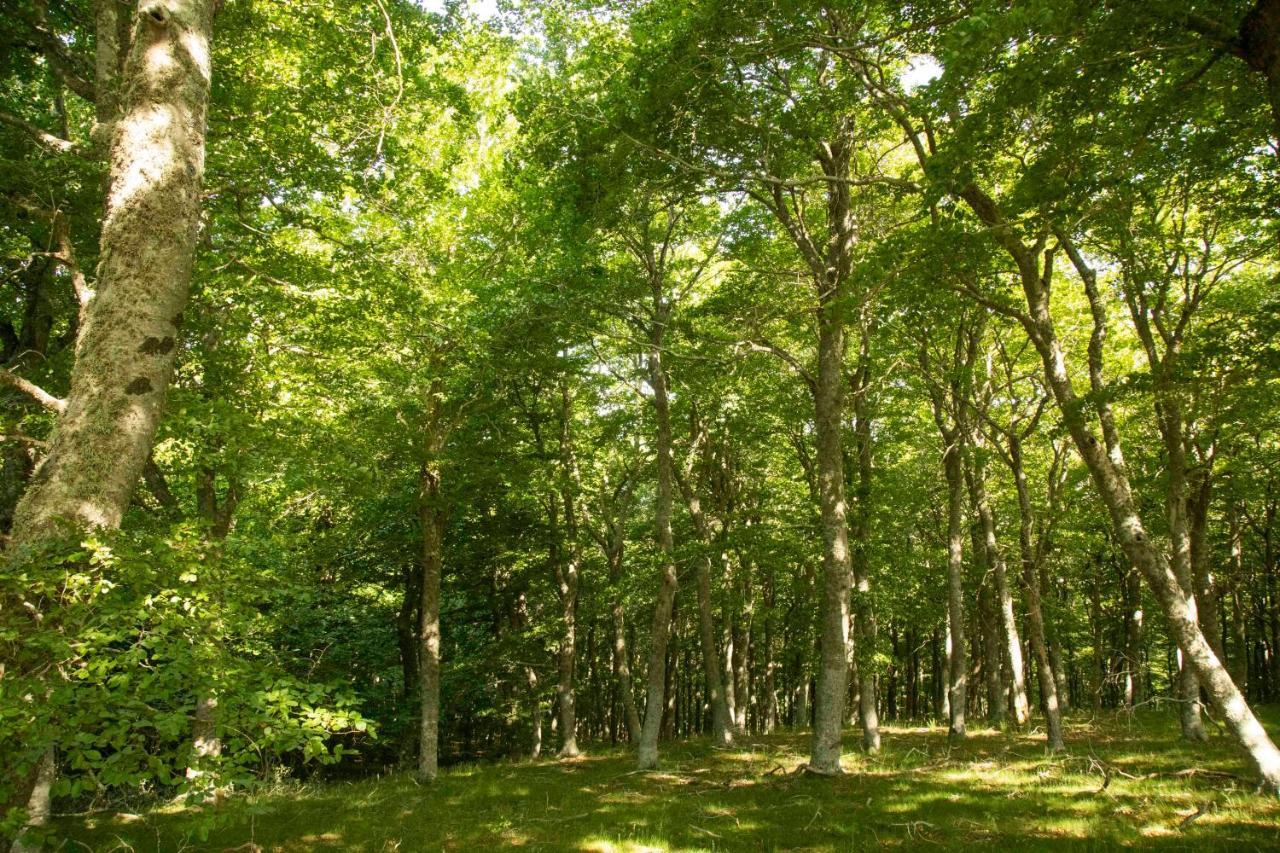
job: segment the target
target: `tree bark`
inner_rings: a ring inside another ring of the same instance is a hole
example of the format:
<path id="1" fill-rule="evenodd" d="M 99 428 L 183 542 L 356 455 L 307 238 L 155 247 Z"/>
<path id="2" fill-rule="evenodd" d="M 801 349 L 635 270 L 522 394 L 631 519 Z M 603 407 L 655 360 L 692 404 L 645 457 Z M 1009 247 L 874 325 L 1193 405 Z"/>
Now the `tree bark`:
<path id="1" fill-rule="evenodd" d="M 133 22 L 133 42 L 121 78 L 121 110 L 112 135 L 105 214 L 101 233 L 97 296 L 90 303 L 78 338 L 69 394 L 46 456 L 15 510 L 7 557 L 19 560 L 51 541 L 86 530 L 118 527 L 150 453 L 177 354 L 176 337 L 188 296 L 200 213 L 209 87 L 213 0 L 171 0 L 146 4 Z"/>
<path id="2" fill-rule="evenodd" d="M 558 674 L 557 695 L 561 740 L 560 757 L 571 758 L 580 754 L 576 739 L 577 727 L 574 679 L 576 662 L 577 601 L 578 597 L 580 549 L 578 540 L 577 513 L 575 494 L 577 475 L 577 465 L 572 443 L 572 407 L 567 382 L 561 386 L 560 443 L 562 484 L 559 495 L 552 497 L 552 528 L 553 561 L 557 591 L 561 605 L 562 635 L 558 650 Z M 564 515 L 564 535 L 562 543 L 555 527 L 555 502 L 560 499 Z"/>
<path id="3" fill-rule="evenodd" d="M 123 109 L 114 134 L 98 276 L 98 294 L 91 303 L 78 340 L 70 393 L 48 454 L 16 510 L 10 548 L 16 550 L 56 533 L 65 524 L 74 529 L 117 528 L 148 458 L 177 353 L 175 338 L 187 300 L 199 219 L 204 156 L 205 120 L 209 89 L 212 0 L 173 0 L 145 5 L 136 24 L 133 47 L 123 75 Z"/>
<path id="4" fill-rule="evenodd" d="M 1015 234 L 992 199 L 971 183 L 960 194 L 983 222 L 989 233 L 1017 264 L 1027 310 L 1019 319 L 1041 358 L 1046 381 L 1063 416 L 1068 431 L 1111 518 L 1114 533 L 1126 555 L 1148 581 L 1166 617 L 1169 630 L 1212 703 L 1247 754 L 1264 789 L 1280 793 L 1280 754 L 1201 631 L 1194 606 L 1188 606 L 1189 591 L 1184 590 L 1164 553 L 1151 543 L 1131 491 L 1119 444 L 1105 399 L 1097 403 L 1104 442 L 1100 442 L 1086 422 L 1084 402 L 1078 397 L 1067 368 L 1067 357 L 1055 331 L 1047 286 L 1052 269 L 1047 262 L 1042 269 L 1039 259 Z M 1094 313 L 1095 328 L 1106 321 Z"/>
<path id="5" fill-rule="evenodd" d="M 858 707 L 862 730 L 862 746 L 867 754 L 878 754 L 881 748 L 875 661 L 877 626 L 871 592 L 870 562 L 873 462 L 873 440 L 869 393 L 871 362 L 870 341 L 872 332 L 865 319 L 860 328 L 859 366 L 855 373 L 852 391 L 855 449 L 854 513 L 852 525 L 853 548 L 851 557 L 853 620 L 857 646 Z"/>
<path id="6" fill-rule="evenodd" d="M 418 776 L 427 781 L 435 780 L 438 770 L 438 727 L 440 707 L 440 589 L 442 573 L 442 552 L 445 517 L 440 502 L 440 474 L 434 462 L 425 462 L 421 468 L 419 517 L 422 540 L 422 579 L 420 603 L 419 654 L 420 714 Z"/>
<path id="7" fill-rule="evenodd" d="M 651 651 L 647 677 L 646 710 L 638 746 L 637 765 L 640 770 L 655 769 L 658 761 L 658 741 L 663 717 L 668 645 L 673 606 L 678 584 L 673 552 L 674 548 L 672 527 L 674 476 L 674 468 L 669 398 L 662 359 L 664 334 L 669 315 L 660 305 L 651 328 L 648 366 L 657 430 L 655 449 L 657 474 L 657 492 L 655 500 L 655 537 L 659 555 L 659 586 L 652 625 Z"/>
<path id="8" fill-rule="evenodd" d="M 1018 630 L 1005 559 L 997 540 L 995 517 L 985 487 L 986 466 L 980 459 L 975 459 L 973 496 L 981 527 L 982 540 L 987 562 L 993 573 L 994 585 L 993 591 L 1004 643 L 1004 652 L 1009 665 L 1011 701 L 1013 708 L 1014 721 L 1019 727 L 1027 725 L 1029 714 L 1025 683 L 1022 643 Z M 981 451 L 975 446 L 975 454 Z"/>
<path id="9" fill-rule="evenodd" d="M 710 524 L 701 508 L 701 501 L 690 482 L 691 464 L 687 464 L 683 476 L 678 478 L 679 485 L 703 547 L 701 556 L 697 563 L 697 595 L 699 632 L 704 665 L 705 681 L 711 713 L 711 742 L 718 746 L 729 746 L 733 743 L 732 718 L 726 694 L 726 684 L 732 680 L 732 652 L 727 649 L 725 669 L 721 671 L 721 662 L 715 639 L 715 629 L 711 597 L 712 549 L 716 543 Z M 705 439 L 696 420 L 693 440 L 695 445 Z M 690 452 L 690 463 L 694 455 Z"/>

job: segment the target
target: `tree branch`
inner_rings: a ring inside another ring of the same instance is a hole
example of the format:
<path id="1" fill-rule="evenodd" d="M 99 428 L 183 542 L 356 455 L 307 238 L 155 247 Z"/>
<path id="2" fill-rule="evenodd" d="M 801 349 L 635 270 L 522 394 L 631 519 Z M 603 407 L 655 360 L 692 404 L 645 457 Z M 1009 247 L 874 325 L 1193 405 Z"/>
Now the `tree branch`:
<path id="1" fill-rule="evenodd" d="M 91 159 L 91 154 L 81 145 L 48 132 L 33 123 L 0 109 L 0 123 L 9 125 L 22 131 L 46 148 L 61 153 L 71 154 L 86 159 Z"/>
<path id="2" fill-rule="evenodd" d="M 66 408 L 66 401 L 49 393 L 35 384 L 19 376 L 4 368 L 0 368 L 0 383 L 6 384 L 30 397 L 44 408 L 60 415 Z"/>

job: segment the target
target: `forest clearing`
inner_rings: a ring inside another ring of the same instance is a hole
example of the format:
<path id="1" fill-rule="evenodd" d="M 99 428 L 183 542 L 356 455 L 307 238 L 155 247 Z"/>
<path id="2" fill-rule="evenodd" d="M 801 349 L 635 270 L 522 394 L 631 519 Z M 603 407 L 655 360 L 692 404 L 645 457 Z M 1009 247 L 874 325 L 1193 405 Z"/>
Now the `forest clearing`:
<path id="1" fill-rule="evenodd" d="M 1280 849 L 1280 0 L 42 0 L 0 0 L 0 842 L 16 853 L 44 850 L 859 849 L 874 846 Z"/>

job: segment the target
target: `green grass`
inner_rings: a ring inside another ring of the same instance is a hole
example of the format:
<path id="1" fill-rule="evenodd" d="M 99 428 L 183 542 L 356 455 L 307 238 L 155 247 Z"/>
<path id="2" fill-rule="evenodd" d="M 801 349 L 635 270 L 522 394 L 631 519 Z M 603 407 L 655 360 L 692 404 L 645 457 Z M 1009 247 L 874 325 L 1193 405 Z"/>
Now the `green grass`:
<path id="1" fill-rule="evenodd" d="M 66 850 L 353 850 L 357 851 L 482 850 L 511 847 L 551 850 L 851 850 L 871 847 L 1029 849 L 1051 848 L 1280 849 L 1280 800 L 1253 795 L 1241 757 L 1222 733 L 1200 748 L 1180 743 L 1172 714 L 1148 713 L 1072 720 L 1066 755 L 1047 756 L 1039 736 L 979 729 L 957 748 L 949 748 L 944 728 L 886 727 L 882 756 L 845 755 L 846 775 L 835 780 L 788 772 L 804 761 L 808 737 L 802 733 L 745 738 L 732 750 L 714 750 L 703 743 L 666 744 L 659 773 L 634 774 L 631 755 L 624 750 L 598 750 L 579 760 L 484 764 L 451 768 L 433 786 L 418 785 L 408 774 L 344 783 L 286 785 L 268 794 L 234 797 L 204 808 L 157 807 L 139 814 L 103 813 L 58 821 Z"/>

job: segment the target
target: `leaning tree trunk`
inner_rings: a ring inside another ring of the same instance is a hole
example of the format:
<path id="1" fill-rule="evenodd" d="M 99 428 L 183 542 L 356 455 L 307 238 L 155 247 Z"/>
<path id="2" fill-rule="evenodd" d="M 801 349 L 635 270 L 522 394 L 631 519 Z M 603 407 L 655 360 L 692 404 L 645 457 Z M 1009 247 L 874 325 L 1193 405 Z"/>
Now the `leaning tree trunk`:
<path id="1" fill-rule="evenodd" d="M 1011 687 L 1014 721 L 1019 727 L 1027 725 L 1029 714 L 1025 683 L 1022 643 L 1018 630 L 1004 556 L 998 545 L 994 515 L 986 492 L 985 481 L 985 465 L 976 461 L 974 473 L 974 497 L 981 527 L 983 544 L 988 564 L 994 573 L 994 591 L 1011 680 Z"/>
<path id="2" fill-rule="evenodd" d="M 123 79 L 124 107 L 113 138 L 106 209 L 102 230 L 97 295 L 91 303 L 78 340 L 70 393 L 46 458 L 16 510 L 10 548 L 16 551 L 57 533 L 63 524 L 73 529 L 117 528 L 149 455 L 177 354 L 175 339 L 187 301 L 201 206 L 205 124 L 209 88 L 212 0 L 171 0 L 144 4 Z"/>
<path id="3" fill-rule="evenodd" d="M 678 584 L 673 552 L 672 520 L 674 499 L 674 471 L 670 409 L 665 370 L 662 363 L 663 335 L 668 317 L 661 309 L 652 326 L 648 364 L 657 429 L 656 444 L 657 492 L 655 500 L 655 533 L 660 565 L 659 586 L 652 625 L 651 653 L 647 677 L 646 710 L 638 746 L 637 763 L 641 770 L 656 768 L 658 760 L 658 741 L 662 723 L 666 677 L 667 650 L 673 606 Z"/>
<path id="4" fill-rule="evenodd" d="M 134 25 L 133 43 L 120 80 L 121 106 L 112 137 L 105 213 L 101 235 L 97 295 L 88 306 L 78 340 L 68 396 L 47 455 L 15 510 L 8 557 L 21 560 L 55 538 L 89 529 L 118 527 L 151 450 L 177 353 L 176 337 L 188 296 L 200 213 L 209 84 L 213 0 L 171 0 L 144 4 Z M 32 661 L 31 671 L 42 669 L 44 662 Z"/>
<path id="5" fill-rule="evenodd" d="M 1194 606 L 1189 606 L 1190 592 L 1184 589 L 1164 553 L 1151 542 L 1131 490 L 1119 444 L 1105 399 L 1100 405 L 1102 442 L 1086 422 L 1083 402 L 1077 395 L 1068 370 L 1066 353 L 1058 339 L 1050 305 L 1049 292 L 1038 255 L 1021 242 L 990 197 L 971 183 L 960 193 L 994 238 L 1016 263 L 1028 311 L 1021 323 L 1041 358 L 1044 375 L 1073 442 L 1110 517 L 1114 534 L 1126 555 L 1148 581 L 1167 621 L 1169 632 L 1212 703 L 1246 753 L 1259 776 L 1261 787 L 1273 793 L 1280 792 L 1280 753 L 1202 633 Z M 1094 311 L 1095 327 L 1106 319 Z"/>

